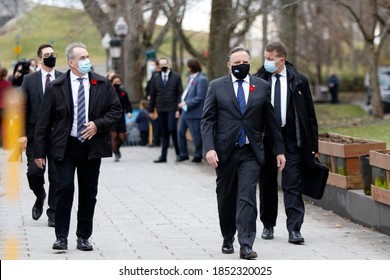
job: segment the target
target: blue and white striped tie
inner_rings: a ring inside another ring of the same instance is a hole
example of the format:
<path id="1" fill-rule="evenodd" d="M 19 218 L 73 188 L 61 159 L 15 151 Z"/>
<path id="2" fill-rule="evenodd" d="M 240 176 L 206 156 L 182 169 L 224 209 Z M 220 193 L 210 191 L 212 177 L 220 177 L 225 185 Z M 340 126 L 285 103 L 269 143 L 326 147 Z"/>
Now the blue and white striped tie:
<path id="1" fill-rule="evenodd" d="M 85 140 L 86 139 L 82 138 L 81 133 L 85 128 L 84 123 L 85 125 L 86 120 L 85 103 L 85 94 L 83 82 L 83 78 L 79 78 L 77 79 L 80 83 L 78 93 L 78 99 L 77 118 L 77 137 L 80 142 L 84 142 Z"/>

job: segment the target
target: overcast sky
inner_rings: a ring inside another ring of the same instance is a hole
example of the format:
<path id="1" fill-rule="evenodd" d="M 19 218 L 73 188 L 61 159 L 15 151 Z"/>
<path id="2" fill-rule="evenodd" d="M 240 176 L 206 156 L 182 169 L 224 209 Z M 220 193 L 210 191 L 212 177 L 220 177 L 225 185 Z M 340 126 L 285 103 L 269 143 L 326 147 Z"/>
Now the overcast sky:
<path id="1" fill-rule="evenodd" d="M 183 25 L 184 29 L 194 30 L 199 31 L 209 31 L 210 16 L 211 4 L 211 0 L 189 0 L 187 6 L 186 14 L 183 21 Z M 77 0 L 32 0 L 33 2 L 48 5 L 52 5 L 65 7 L 82 8 L 81 1 Z M 159 24 L 164 24 L 167 20 L 162 16 L 158 21 Z"/>

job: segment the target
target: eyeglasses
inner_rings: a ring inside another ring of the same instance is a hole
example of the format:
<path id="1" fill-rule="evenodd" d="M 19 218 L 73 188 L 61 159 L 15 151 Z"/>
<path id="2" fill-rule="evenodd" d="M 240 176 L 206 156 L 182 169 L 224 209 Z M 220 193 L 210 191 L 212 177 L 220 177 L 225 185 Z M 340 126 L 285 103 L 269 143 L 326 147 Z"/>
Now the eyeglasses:
<path id="1" fill-rule="evenodd" d="M 52 57 L 56 57 L 57 55 L 58 54 L 53 52 L 51 53 L 46 53 L 41 56 L 41 57 L 45 58 Z"/>

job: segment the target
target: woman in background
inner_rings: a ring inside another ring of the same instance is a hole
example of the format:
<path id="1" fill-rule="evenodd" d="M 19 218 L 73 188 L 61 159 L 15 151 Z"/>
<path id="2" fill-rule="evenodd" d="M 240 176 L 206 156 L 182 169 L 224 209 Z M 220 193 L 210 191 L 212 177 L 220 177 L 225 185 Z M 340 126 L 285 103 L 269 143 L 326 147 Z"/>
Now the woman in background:
<path id="1" fill-rule="evenodd" d="M 112 148 L 116 162 L 118 162 L 121 157 L 120 148 L 125 140 L 126 134 L 126 129 L 125 112 L 130 119 L 133 110 L 127 92 L 121 87 L 122 83 L 120 75 L 113 75 L 110 80 L 115 89 L 121 104 L 123 111 L 122 117 L 113 128 L 111 132 L 112 138 Z"/>

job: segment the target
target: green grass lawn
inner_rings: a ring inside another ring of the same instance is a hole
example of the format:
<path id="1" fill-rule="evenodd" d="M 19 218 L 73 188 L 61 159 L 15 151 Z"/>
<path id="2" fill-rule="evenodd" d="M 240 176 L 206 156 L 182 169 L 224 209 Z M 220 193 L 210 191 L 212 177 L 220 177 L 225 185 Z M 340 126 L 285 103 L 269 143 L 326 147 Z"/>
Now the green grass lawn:
<path id="1" fill-rule="evenodd" d="M 386 142 L 388 147 L 390 147 L 390 115 L 385 115 L 383 120 L 376 119 L 369 115 L 360 107 L 356 105 L 351 105 L 343 104 L 339 105 L 323 104 L 316 104 L 316 110 L 320 133 L 332 132 L 349 136 L 373 140 L 377 140 Z"/>

